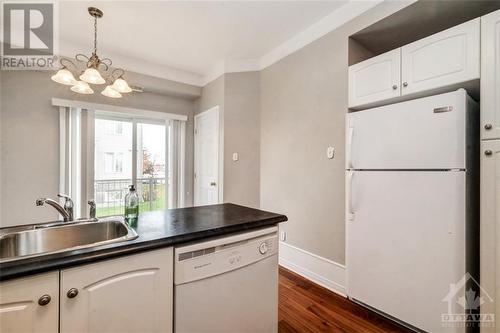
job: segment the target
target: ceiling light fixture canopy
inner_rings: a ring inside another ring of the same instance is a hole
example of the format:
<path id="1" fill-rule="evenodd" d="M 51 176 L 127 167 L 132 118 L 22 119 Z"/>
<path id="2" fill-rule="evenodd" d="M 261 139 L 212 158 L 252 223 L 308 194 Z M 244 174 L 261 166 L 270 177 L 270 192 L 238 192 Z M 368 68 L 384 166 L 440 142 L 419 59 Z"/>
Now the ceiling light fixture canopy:
<path id="1" fill-rule="evenodd" d="M 109 58 L 99 58 L 97 51 L 97 19 L 103 17 L 103 13 L 100 9 L 93 7 L 89 7 L 88 12 L 94 19 L 94 38 L 93 51 L 90 57 L 78 53 L 75 57 L 76 62 L 70 60 L 62 57 L 60 61 L 61 67 L 51 78 L 55 82 L 66 85 L 72 85 L 71 90 L 81 94 L 94 94 L 94 90 L 88 84 L 101 85 L 110 82 L 100 94 L 112 98 L 120 98 L 122 93 L 129 93 L 136 89 L 132 89 L 124 78 L 125 71 L 122 69 L 115 69 L 108 75 L 111 68 L 112 62 Z M 81 81 L 77 81 L 68 67 L 73 67 L 74 72 L 80 72 L 77 63 L 85 63 L 85 68 L 78 77 Z"/>

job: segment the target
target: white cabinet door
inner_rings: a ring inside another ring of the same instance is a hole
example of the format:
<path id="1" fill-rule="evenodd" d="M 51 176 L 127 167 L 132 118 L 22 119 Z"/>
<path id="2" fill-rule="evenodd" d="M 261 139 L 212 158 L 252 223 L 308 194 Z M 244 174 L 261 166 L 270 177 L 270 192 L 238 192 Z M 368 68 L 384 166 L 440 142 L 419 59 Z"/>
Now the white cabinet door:
<path id="1" fill-rule="evenodd" d="M 400 60 L 401 62 L 400 48 L 392 51 L 388 52 L 349 67 L 349 107 L 354 107 L 372 103 L 378 101 L 400 96 Z"/>
<path id="2" fill-rule="evenodd" d="M 481 148 L 482 153 L 481 162 L 481 222 L 480 231 L 481 235 L 480 244 L 480 258 L 481 272 L 480 272 L 482 291 L 482 298 L 484 302 L 481 306 L 481 310 L 482 314 L 487 315 L 494 314 L 497 322 L 496 326 L 499 327 L 500 323 L 500 218 L 500 140 L 482 141 Z M 482 327 L 481 333 L 492 333 L 497 332 L 495 328 Z"/>
<path id="3" fill-rule="evenodd" d="M 422 39 L 402 47 L 402 95 L 410 94 L 447 86 L 480 78 L 480 23 L 479 18 Z"/>
<path id="4" fill-rule="evenodd" d="M 168 248 L 155 251 L 143 253 L 83 266 L 67 269 L 61 271 L 61 333 L 74 332 L 82 333 L 87 332 L 141 332 L 172 332 L 173 310 L 173 248 Z"/>
<path id="5" fill-rule="evenodd" d="M 19 333 L 58 332 L 59 320 L 59 273 L 58 271 L 7 281 L 0 283 L 0 332 Z"/>
<path id="6" fill-rule="evenodd" d="M 481 118 L 482 130 L 481 135 L 482 139 L 500 139 L 500 10 L 481 17 Z"/>

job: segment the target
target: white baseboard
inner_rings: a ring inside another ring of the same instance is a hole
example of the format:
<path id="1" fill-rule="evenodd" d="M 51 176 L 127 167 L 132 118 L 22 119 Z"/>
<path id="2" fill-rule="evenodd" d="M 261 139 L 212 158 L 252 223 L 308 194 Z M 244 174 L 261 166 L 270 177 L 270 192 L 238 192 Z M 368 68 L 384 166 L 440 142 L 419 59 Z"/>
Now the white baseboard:
<path id="1" fill-rule="evenodd" d="M 289 244 L 280 241 L 279 246 L 279 264 L 284 267 L 342 296 L 346 296 L 346 270 L 345 266 L 325 258 L 319 256 Z"/>

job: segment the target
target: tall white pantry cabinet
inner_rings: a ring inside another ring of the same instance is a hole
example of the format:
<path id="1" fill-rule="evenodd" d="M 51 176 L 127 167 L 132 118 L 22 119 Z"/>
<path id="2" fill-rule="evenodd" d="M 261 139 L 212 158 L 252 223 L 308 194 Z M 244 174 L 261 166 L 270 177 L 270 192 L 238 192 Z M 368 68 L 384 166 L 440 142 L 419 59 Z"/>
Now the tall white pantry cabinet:
<path id="1" fill-rule="evenodd" d="M 500 10 L 481 17 L 481 24 L 481 146 L 481 244 L 480 255 L 482 296 L 484 303 L 481 307 L 481 314 L 495 314 L 496 327 L 485 327 L 481 328 L 481 333 L 495 333 L 500 329 Z"/>

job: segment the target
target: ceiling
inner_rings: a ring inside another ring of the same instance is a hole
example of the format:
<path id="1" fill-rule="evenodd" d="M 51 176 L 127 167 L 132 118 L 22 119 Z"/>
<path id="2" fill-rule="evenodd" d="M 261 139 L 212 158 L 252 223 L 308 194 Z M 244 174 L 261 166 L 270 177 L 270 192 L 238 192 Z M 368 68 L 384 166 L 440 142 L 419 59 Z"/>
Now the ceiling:
<path id="1" fill-rule="evenodd" d="M 257 70 L 260 65 L 259 60 L 297 35 L 306 31 L 326 17 L 344 10 L 349 1 L 135 1 L 59 1 L 59 47 L 61 55 L 72 55 L 76 53 L 90 54 L 92 48 L 93 22 L 87 11 L 87 7 L 92 6 L 100 8 L 105 14 L 98 22 L 98 52 L 100 56 L 112 58 L 115 66 L 156 76 L 193 84 L 202 85 L 203 81 L 231 70 L 227 67 L 240 67 L 247 70 Z"/>

